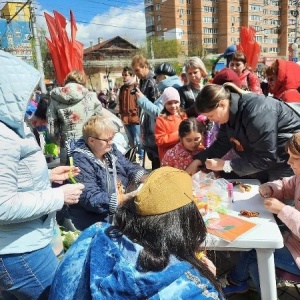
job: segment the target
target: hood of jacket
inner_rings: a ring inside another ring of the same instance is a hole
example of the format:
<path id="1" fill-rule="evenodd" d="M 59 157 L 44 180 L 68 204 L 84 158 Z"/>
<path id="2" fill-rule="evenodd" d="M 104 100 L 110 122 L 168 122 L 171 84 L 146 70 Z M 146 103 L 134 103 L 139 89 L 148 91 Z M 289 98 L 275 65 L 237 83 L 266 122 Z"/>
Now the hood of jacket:
<path id="1" fill-rule="evenodd" d="M 115 231 L 111 232 L 110 238 L 106 233 L 110 224 L 100 223 L 96 223 L 81 233 L 81 234 L 65 255 L 56 273 L 51 289 L 49 300 L 54 300 L 72 299 L 76 300 L 87 299 L 93 299 L 97 300 L 108 299 L 185 299 L 219 299 L 217 293 L 207 279 L 203 278 L 191 265 L 172 256 L 168 265 L 165 269 L 155 272 L 150 271 L 146 272 L 141 269 L 138 264 L 138 255 L 142 248 L 140 245 L 134 243 L 124 236 Z"/>
<path id="2" fill-rule="evenodd" d="M 164 89 L 168 87 L 173 87 L 177 89 L 181 86 L 182 86 L 182 83 L 180 79 L 177 75 L 173 75 L 175 76 L 170 76 L 160 82 L 157 86 L 157 89 L 158 87 L 160 93 L 163 93 Z"/>
<path id="3" fill-rule="evenodd" d="M 75 104 L 79 102 L 84 98 L 85 98 L 90 91 L 87 88 L 80 84 L 74 82 L 70 82 L 63 87 L 58 87 L 54 88 L 51 92 L 51 98 L 55 100 L 60 103 L 69 105 L 70 104 Z"/>
<path id="4" fill-rule="evenodd" d="M 300 66 L 294 62 L 277 59 L 279 66 L 277 81 L 275 86 L 273 90 L 270 90 L 274 97 L 279 98 L 281 99 L 285 91 L 289 90 L 290 89 L 297 89 L 300 85 Z"/>
<path id="5" fill-rule="evenodd" d="M 0 65 L 1 63 L 0 74 L 0 121 L 17 133 L 20 137 L 24 138 L 25 136 L 23 123 L 26 109 L 28 103 L 32 94 L 40 79 L 40 72 L 20 59 L 4 51 L 0 50 Z"/>

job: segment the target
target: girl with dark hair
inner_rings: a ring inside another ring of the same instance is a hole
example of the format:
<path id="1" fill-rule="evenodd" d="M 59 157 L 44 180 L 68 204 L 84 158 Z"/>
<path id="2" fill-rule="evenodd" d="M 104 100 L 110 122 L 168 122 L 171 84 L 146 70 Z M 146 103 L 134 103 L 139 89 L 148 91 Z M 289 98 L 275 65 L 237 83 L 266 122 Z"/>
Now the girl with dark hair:
<path id="1" fill-rule="evenodd" d="M 156 120 L 154 131 L 155 138 L 156 144 L 158 148 L 158 152 L 160 161 L 162 160 L 166 152 L 178 143 L 179 139 L 178 132 L 180 122 L 188 117 L 186 115 L 180 107 L 180 97 L 178 91 L 172 87 L 167 87 L 164 91 L 162 95 L 162 103 L 164 108 L 161 113 Z"/>
<path id="2" fill-rule="evenodd" d="M 246 55 L 242 52 L 238 51 L 233 54 L 231 60 L 229 64 L 229 68 L 231 69 L 238 75 L 242 85 L 243 90 L 247 90 L 255 93 L 262 94 L 262 92 L 259 79 L 252 70 L 251 67 L 247 66 L 247 60 Z"/>
<path id="3" fill-rule="evenodd" d="M 199 122 L 196 118 L 191 118 L 183 120 L 180 124 L 178 132 L 180 140 L 175 146 L 167 151 L 162 160 L 161 165 L 164 166 L 168 166 L 184 170 L 191 164 L 193 160 L 193 156 L 195 155 L 204 149 L 204 138 L 206 130 L 206 126 L 203 122 Z"/>
<path id="4" fill-rule="evenodd" d="M 275 266 L 292 274 L 300 275 L 300 264 L 299 260 L 300 254 L 300 202 L 298 201 L 300 196 L 300 131 L 289 139 L 285 148 L 289 155 L 288 164 L 293 168 L 294 176 L 288 177 L 261 185 L 259 189 L 261 196 L 265 198 L 264 203 L 265 207 L 273 213 L 277 215 L 279 220 L 286 226 L 283 233 L 284 243 L 284 247 L 280 249 L 275 249 L 274 256 Z M 229 283 L 224 290 L 225 295 L 248 290 L 247 280 L 251 278 L 257 290 L 260 291 L 258 269 L 255 249 L 250 251 L 241 253 L 236 266 L 230 273 L 227 279 Z M 294 206 L 290 205 L 290 199 L 294 199 Z"/>
<path id="5" fill-rule="evenodd" d="M 226 173 L 234 172 L 236 174 L 228 174 L 230 178 L 249 177 L 256 178 L 263 182 L 269 181 L 292 175 L 292 170 L 287 162 L 288 156 L 284 149 L 286 142 L 295 132 L 300 131 L 300 120 L 294 111 L 283 103 L 271 97 L 267 97 L 251 93 L 241 93 L 238 88 L 234 88 L 234 84 L 230 83 L 231 90 L 235 90 L 238 93 L 230 92 L 226 83 L 225 87 L 213 84 L 209 84 L 204 87 L 196 99 L 196 107 L 197 111 L 205 116 L 211 121 L 221 124 L 217 138 L 210 147 L 194 156 L 194 162 L 185 170 L 191 174 L 196 173 L 199 166 L 205 164 L 208 169 L 215 171 L 223 171 Z M 239 156 L 230 160 L 219 159 L 232 148 L 235 150 Z"/>
<path id="6" fill-rule="evenodd" d="M 82 233 L 63 258 L 53 283 L 49 300 L 76 299 L 181 299 L 214 300 L 223 299 L 222 292 L 215 278 L 215 268 L 211 261 L 204 255 L 199 259 L 200 248 L 206 237 L 207 231 L 202 217 L 193 201 L 192 178 L 184 171 L 169 167 L 162 167 L 152 172 L 135 198 L 123 204 L 116 212 L 114 226 L 98 223 L 90 227 Z"/>

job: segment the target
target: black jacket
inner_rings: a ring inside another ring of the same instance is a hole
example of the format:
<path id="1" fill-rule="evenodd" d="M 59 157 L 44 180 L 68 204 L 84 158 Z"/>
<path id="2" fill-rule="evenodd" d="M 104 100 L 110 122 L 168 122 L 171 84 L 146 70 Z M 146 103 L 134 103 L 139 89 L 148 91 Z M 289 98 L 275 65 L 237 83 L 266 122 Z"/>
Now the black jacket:
<path id="1" fill-rule="evenodd" d="M 289 167 L 287 164 L 288 155 L 285 150 L 285 145 L 287 141 L 295 132 L 300 131 L 300 118 L 286 105 L 282 102 L 271 97 L 267 97 L 252 93 L 239 95 L 232 93 L 231 98 L 229 122 L 221 125 L 216 141 L 207 149 L 197 154 L 194 158 L 199 159 L 204 163 L 207 158 L 220 158 L 232 148 L 236 150 L 240 157 L 232 160 L 231 165 L 233 171 L 240 176 L 244 176 L 261 172 L 266 172 L 269 178 L 272 178 L 271 173 L 280 170 L 284 175 L 284 170 Z M 236 147 L 239 142 L 242 147 Z M 235 140 L 230 141 L 231 137 Z"/>

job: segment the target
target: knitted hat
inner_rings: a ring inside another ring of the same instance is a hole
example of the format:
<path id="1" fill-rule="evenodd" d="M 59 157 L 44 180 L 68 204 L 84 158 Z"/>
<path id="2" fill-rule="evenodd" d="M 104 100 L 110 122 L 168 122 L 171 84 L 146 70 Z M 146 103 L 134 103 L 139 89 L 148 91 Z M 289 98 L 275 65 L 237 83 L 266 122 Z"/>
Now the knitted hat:
<path id="1" fill-rule="evenodd" d="M 213 83 L 215 84 L 222 85 L 225 83 L 230 82 L 234 83 L 237 87 L 241 88 L 242 86 L 242 84 L 238 76 L 232 69 L 228 68 L 225 68 L 223 69 L 217 73 L 213 79 Z"/>
<path id="2" fill-rule="evenodd" d="M 139 192 L 138 193 L 135 202 L 137 213 L 142 216 L 158 215 L 172 211 L 191 203 L 193 201 L 192 178 L 187 172 L 171 167 L 165 166 L 153 171 L 149 176 Z"/>
<path id="3" fill-rule="evenodd" d="M 180 97 L 178 91 L 173 87 L 167 87 L 164 91 L 161 97 L 162 97 L 162 104 L 164 107 L 166 103 L 170 101 L 175 100 L 179 102 L 180 102 Z"/>

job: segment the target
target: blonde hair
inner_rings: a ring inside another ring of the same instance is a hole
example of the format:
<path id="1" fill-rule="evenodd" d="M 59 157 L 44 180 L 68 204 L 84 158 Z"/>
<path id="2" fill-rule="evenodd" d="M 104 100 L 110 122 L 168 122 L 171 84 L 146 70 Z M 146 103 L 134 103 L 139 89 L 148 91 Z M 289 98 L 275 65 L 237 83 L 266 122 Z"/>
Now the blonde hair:
<path id="1" fill-rule="evenodd" d="M 67 75 L 65 80 L 65 84 L 72 82 L 74 82 L 80 84 L 84 86 L 86 86 L 87 83 L 86 76 L 84 73 L 78 70 L 73 70 Z"/>
<path id="2" fill-rule="evenodd" d="M 207 72 L 206 68 L 203 62 L 200 58 L 196 57 L 191 57 L 186 61 L 184 65 L 185 71 L 187 73 L 189 68 L 199 68 L 203 77 L 206 77 L 208 73 Z"/>
<path id="3" fill-rule="evenodd" d="M 98 115 L 94 116 L 93 116 L 87 120 L 83 126 L 82 130 L 82 134 L 85 141 L 87 144 L 89 136 L 90 137 L 99 137 L 101 134 L 106 133 L 115 133 L 118 131 L 116 126 L 113 121 L 109 118 Z"/>

